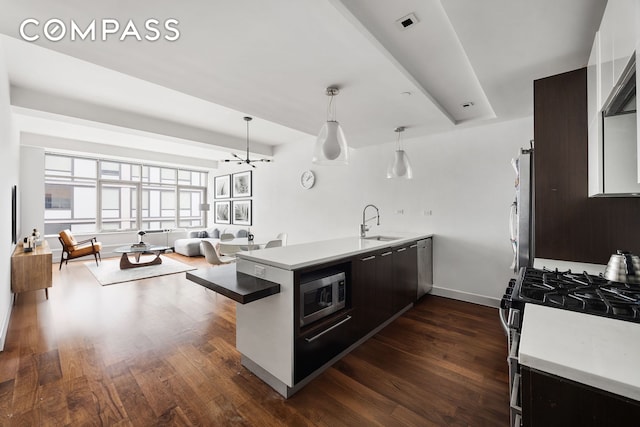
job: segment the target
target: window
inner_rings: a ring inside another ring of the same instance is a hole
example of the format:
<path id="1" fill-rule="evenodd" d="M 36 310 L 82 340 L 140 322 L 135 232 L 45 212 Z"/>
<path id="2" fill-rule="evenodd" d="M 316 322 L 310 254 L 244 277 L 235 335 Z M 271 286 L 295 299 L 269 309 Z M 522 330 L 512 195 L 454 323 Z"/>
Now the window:
<path id="1" fill-rule="evenodd" d="M 68 228 L 77 233 L 87 232 L 162 229 L 181 227 L 200 227 L 204 225 L 204 212 L 200 210 L 200 204 L 206 202 L 207 181 L 208 177 L 206 172 L 96 159 L 83 158 L 47 153 L 45 157 L 45 234 L 57 234 L 62 230 Z"/>

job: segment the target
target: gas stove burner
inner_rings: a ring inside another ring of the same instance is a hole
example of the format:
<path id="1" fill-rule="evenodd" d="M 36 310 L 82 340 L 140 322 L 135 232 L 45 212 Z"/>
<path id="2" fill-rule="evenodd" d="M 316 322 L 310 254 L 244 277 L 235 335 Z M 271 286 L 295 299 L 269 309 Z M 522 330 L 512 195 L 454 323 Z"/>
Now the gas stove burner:
<path id="1" fill-rule="evenodd" d="M 591 314 L 600 315 L 628 321 L 640 322 L 640 285 L 610 281 L 601 276 L 595 276 L 584 273 L 574 273 L 570 270 L 565 271 L 527 268 L 522 270 L 514 289 L 511 303 L 534 303 Z"/>

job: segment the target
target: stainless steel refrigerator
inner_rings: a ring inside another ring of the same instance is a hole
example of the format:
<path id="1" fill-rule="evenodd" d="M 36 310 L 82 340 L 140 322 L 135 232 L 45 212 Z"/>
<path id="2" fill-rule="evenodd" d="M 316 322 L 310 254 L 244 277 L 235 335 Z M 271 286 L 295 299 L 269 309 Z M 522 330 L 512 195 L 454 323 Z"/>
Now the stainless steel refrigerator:
<path id="1" fill-rule="evenodd" d="M 512 159 L 511 163 L 516 173 L 515 188 L 515 199 L 511 206 L 510 221 L 510 234 L 511 242 L 514 254 L 513 261 L 511 266 L 516 273 L 523 267 L 532 266 L 534 259 L 534 232 L 535 228 L 534 213 L 534 204 L 535 200 L 534 195 L 534 156 L 533 141 L 531 141 L 531 148 L 527 149 L 521 149 L 518 158 Z"/>

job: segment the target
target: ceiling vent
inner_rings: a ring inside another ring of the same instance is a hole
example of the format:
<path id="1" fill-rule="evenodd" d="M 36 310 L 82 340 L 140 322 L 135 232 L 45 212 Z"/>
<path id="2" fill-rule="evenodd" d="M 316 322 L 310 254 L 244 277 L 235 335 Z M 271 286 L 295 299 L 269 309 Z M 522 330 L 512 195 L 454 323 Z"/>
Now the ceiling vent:
<path id="1" fill-rule="evenodd" d="M 415 24 L 419 22 L 419 21 L 415 14 L 411 13 L 397 20 L 396 19 L 396 24 L 402 31 L 411 27 Z"/>

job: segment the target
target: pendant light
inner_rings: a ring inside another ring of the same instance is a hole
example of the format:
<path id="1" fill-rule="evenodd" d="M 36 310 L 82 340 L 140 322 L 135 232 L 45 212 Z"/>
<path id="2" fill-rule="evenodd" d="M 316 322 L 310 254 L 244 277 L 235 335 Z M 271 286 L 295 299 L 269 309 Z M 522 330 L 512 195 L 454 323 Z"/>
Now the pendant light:
<path id="1" fill-rule="evenodd" d="M 313 155 L 312 162 L 316 164 L 348 164 L 348 146 L 341 127 L 335 116 L 335 105 L 332 98 L 339 93 L 339 89 L 334 87 L 328 87 L 325 94 L 330 97 L 327 110 L 327 120 L 321 129 L 316 142 Z"/>
<path id="2" fill-rule="evenodd" d="M 259 162 L 271 162 L 271 160 L 263 158 L 259 159 L 251 159 L 249 152 L 249 123 L 252 119 L 252 117 L 246 116 L 242 118 L 246 123 L 246 158 L 242 158 L 234 153 L 231 154 L 236 159 L 225 159 L 224 162 L 236 162 L 240 165 L 242 164 L 246 164 L 254 168 L 256 167 L 252 163 Z"/>
<path id="3" fill-rule="evenodd" d="M 393 161 L 389 165 L 387 169 L 387 178 L 395 178 L 412 179 L 412 168 L 406 153 L 402 148 L 401 141 L 401 135 L 404 131 L 406 127 L 398 127 L 394 130 L 398 135 L 397 143 Z"/>

